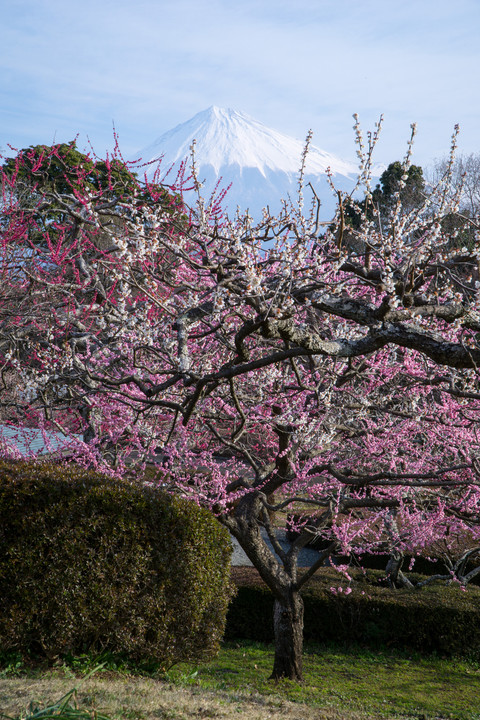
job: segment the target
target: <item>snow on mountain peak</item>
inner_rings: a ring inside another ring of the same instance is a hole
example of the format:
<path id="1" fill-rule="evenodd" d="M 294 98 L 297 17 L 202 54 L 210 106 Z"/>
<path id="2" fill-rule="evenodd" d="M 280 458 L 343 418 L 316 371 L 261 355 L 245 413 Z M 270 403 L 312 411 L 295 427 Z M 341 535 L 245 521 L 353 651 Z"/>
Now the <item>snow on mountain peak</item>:
<path id="1" fill-rule="evenodd" d="M 176 170 L 183 164 L 190 165 L 192 144 L 195 140 L 195 160 L 198 178 L 202 182 L 204 198 L 208 198 L 220 182 L 222 188 L 230 188 L 222 206 L 230 213 L 238 207 L 242 210 L 248 209 L 252 215 L 260 217 L 262 208 L 268 205 L 272 212 L 280 212 L 282 200 L 297 197 L 299 174 L 305 142 L 272 129 L 239 110 L 221 108 L 213 105 L 165 133 L 135 156 L 146 164 L 148 177 L 152 177 L 157 167 L 156 160 L 161 160 L 161 172 L 171 170 L 169 177 L 175 177 Z M 307 156 L 304 178 L 305 186 L 310 182 L 322 199 L 321 215 L 326 219 L 334 214 L 337 200 L 327 181 L 326 171 L 329 167 L 337 188 L 349 192 L 354 188 L 359 168 L 353 163 L 342 160 L 311 144 Z M 185 196 L 186 201 L 196 202 L 187 192 Z"/>
<path id="2" fill-rule="evenodd" d="M 211 106 L 184 123 L 163 134 L 151 145 L 141 151 L 142 160 L 146 162 L 154 160 L 163 156 L 163 162 L 168 165 L 190 158 L 192 141 L 196 140 L 195 151 L 196 163 L 198 167 L 209 165 L 217 175 L 226 167 L 236 165 L 242 168 L 256 168 L 265 177 L 270 170 L 298 174 L 305 143 L 270 128 L 246 114 L 230 108 L 226 109 L 215 106 Z M 354 164 L 344 161 L 312 145 L 307 156 L 306 173 L 311 174 L 323 174 L 329 166 L 333 173 L 351 177 L 356 174 L 357 169 Z"/>

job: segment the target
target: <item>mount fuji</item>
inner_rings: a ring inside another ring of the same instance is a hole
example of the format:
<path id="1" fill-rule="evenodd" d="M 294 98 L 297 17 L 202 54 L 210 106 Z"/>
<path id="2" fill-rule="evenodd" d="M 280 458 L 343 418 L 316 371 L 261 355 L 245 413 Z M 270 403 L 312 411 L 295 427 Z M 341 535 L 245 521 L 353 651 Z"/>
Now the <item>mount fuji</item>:
<path id="1" fill-rule="evenodd" d="M 207 201 L 218 183 L 221 189 L 229 189 L 221 205 L 231 217 L 239 207 L 241 211 L 248 210 L 255 219 L 260 219 L 262 208 L 268 205 L 273 214 L 282 208 L 281 199 L 296 201 L 298 192 L 298 178 L 305 143 L 270 128 L 242 112 L 212 106 L 165 133 L 151 144 L 138 152 L 136 157 L 145 163 L 147 177 L 151 179 L 158 166 L 157 160 L 161 160 L 161 178 L 169 170 L 164 182 L 173 182 L 182 163 L 186 163 L 188 177 L 191 160 L 191 146 L 195 140 L 195 161 L 198 179 L 202 182 L 203 195 Z M 355 185 L 358 169 L 354 163 L 342 160 L 310 144 L 306 162 L 304 182 L 306 208 L 313 196 L 307 185 L 311 183 L 322 202 L 321 211 L 322 219 L 329 220 L 335 212 L 336 198 L 327 181 L 326 170 L 330 168 L 335 186 L 341 190 L 350 192 Z M 195 199 L 187 192 L 185 196 L 187 203 Z"/>

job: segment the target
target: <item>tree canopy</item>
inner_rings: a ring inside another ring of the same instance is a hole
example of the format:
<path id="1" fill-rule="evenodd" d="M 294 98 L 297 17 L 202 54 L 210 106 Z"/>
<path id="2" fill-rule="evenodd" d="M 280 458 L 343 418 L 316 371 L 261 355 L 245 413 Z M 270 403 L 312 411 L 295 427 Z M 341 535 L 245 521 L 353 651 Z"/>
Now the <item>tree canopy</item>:
<path id="1" fill-rule="evenodd" d="M 397 160 L 389 165 L 380 177 L 380 182 L 376 187 L 372 194 L 372 201 L 385 209 L 394 202 L 398 193 L 403 208 L 418 206 L 422 204 L 424 198 L 425 188 L 425 181 L 423 175 L 423 169 L 419 166 L 411 164 L 406 171 L 401 162 Z"/>
<path id="2" fill-rule="evenodd" d="M 59 218 L 64 223 L 69 213 L 62 213 L 63 203 L 76 196 L 79 201 L 89 195 L 97 200 L 101 198 L 104 204 L 110 203 L 112 207 L 125 200 L 135 200 L 140 203 L 157 203 L 162 200 L 166 212 L 180 212 L 182 205 L 179 194 L 176 198 L 165 186 L 157 183 L 148 183 L 148 190 L 139 181 L 131 163 L 125 162 L 118 152 L 106 158 L 98 158 L 80 151 L 75 140 L 50 146 L 44 145 L 33 146 L 20 150 L 16 156 L 5 159 L 2 168 L 2 179 L 7 188 L 15 188 L 15 200 L 19 206 L 37 206 L 48 219 Z"/>
<path id="3" fill-rule="evenodd" d="M 344 211 L 347 224 L 358 231 L 366 219 L 382 224 L 388 221 L 393 209 L 397 206 L 402 208 L 402 213 L 423 207 L 426 195 L 423 170 L 420 166 L 410 165 L 407 170 L 400 161 L 391 162 L 380 177 L 380 181 L 373 191 L 368 190 L 367 194 L 361 199 L 350 197 L 345 203 Z"/>

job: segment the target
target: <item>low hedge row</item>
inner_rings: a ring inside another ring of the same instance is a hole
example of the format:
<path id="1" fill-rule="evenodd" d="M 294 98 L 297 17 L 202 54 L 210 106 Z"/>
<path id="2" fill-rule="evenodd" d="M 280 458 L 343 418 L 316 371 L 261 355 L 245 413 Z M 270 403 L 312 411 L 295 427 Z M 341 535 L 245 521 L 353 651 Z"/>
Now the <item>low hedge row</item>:
<path id="1" fill-rule="evenodd" d="M 331 568 L 323 568 L 302 592 L 305 608 L 304 637 L 306 641 L 317 642 L 331 641 L 362 644 L 373 647 L 383 645 L 425 652 L 437 652 L 444 655 L 480 658 L 480 587 L 469 587 L 465 592 L 457 585 L 433 584 L 418 590 L 395 590 L 377 585 L 381 572 L 369 571 L 367 575 L 357 573 L 350 593 L 344 593 L 348 586 L 343 577 Z M 226 640 L 245 639 L 268 642 L 273 641 L 273 599 L 271 593 L 253 568 L 232 568 L 232 577 L 239 590 L 229 606 L 225 636 Z"/>

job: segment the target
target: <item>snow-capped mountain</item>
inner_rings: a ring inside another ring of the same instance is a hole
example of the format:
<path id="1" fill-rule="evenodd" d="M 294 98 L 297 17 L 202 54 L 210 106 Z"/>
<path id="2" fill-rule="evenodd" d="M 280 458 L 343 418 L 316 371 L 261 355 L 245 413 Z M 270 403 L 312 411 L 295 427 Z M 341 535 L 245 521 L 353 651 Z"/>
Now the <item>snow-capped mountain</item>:
<path id="1" fill-rule="evenodd" d="M 231 216 L 239 206 L 242 211 L 248 209 L 255 218 L 259 217 L 263 207 L 268 206 L 273 213 L 281 209 L 281 200 L 291 198 L 295 203 L 298 191 L 298 178 L 305 142 L 288 136 L 268 127 L 242 112 L 212 106 L 162 135 L 150 145 L 139 151 L 137 156 L 144 163 L 153 163 L 147 166 L 147 176 L 152 177 L 157 165 L 151 161 L 161 160 L 161 177 L 171 168 L 165 181 L 172 183 L 182 162 L 190 166 L 192 144 L 195 139 L 195 160 L 198 178 L 203 184 L 202 193 L 207 200 L 220 179 L 220 188 L 231 186 L 222 205 Z M 329 220 L 334 212 L 336 200 L 326 178 L 327 167 L 332 172 L 334 181 L 338 189 L 349 191 L 353 188 L 357 175 L 357 166 L 353 163 L 342 160 L 310 144 L 306 165 L 304 186 L 311 182 L 322 202 L 322 217 Z M 305 192 L 305 203 L 309 202 L 312 195 L 307 186 Z M 191 202 L 193 197 L 186 195 L 187 202 Z"/>

